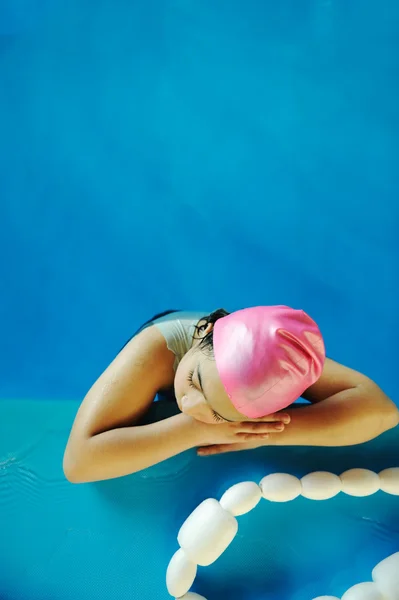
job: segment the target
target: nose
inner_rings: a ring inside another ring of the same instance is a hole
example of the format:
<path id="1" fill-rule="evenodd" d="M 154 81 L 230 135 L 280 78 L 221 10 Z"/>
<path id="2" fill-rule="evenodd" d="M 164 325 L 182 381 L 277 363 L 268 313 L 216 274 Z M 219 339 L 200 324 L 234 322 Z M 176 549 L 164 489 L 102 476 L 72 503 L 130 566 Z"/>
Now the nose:
<path id="1" fill-rule="evenodd" d="M 185 414 L 205 423 L 213 423 L 211 412 L 209 407 L 204 400 L 193 395 L 193 397 L 185 396 L 181 399 L 181 411 Z"/>
<path id="2" fill-rule="evenodd" d="M 195 412 L 195 409 L 198 404 L 198 399 L 196 402 L 196 399 L 192 397 L 191 398 L 187 395 L 185 395 L 181 398 L 180 402 L 181 406 L 181 410 L 187 414 L 191 414 L 193 410 L 193 408 Z"/>
<path id="3" fill-rule="evenodd" d="M 195 416 L 198 411 L 198 399 L 196 399 L 194 394 L 189 396 L 188 395 L 184 395 L 180 400 L 180 407 L 181 411 L 188 415 L 193 416 Z"/>

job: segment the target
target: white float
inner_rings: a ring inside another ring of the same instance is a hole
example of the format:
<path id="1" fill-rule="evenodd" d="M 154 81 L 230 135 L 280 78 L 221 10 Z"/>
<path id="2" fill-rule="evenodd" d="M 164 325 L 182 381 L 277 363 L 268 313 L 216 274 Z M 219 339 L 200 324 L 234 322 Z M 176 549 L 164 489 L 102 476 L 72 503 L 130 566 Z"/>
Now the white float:
<path id="1" fill-rule="evenodd" d="M 220 500 L 220 505 L 234 516 L 239 516 L 251 511 L 259 502 L 261 500 L 262 494 L 260 487 L 254 482 L 243 482 L 232 486 L 224 493 Z"/>
<path id="2" fill-rule="evenodd" d="M 281 473 L 270 474 L 264 477 L 259 484 L 248 481 L 235 484 L 226 491 L 219 501 L 210 497 L 203 501 L 184 522 L 178 534 L 179 548 L 172 558 L 168 566 L 166 580 L 168 591 L 177 600 L 207 600 L 202 596 L 190 591 L 197 572 L 197 565 L 208 566 L 217 560 L 233 540 L 238 530 L 238 523 L 236 517 L 247 513 L 257 506 L 262 497 L 269 502 L 288 502 L 300 496 L 313 500 L 326 500 L 332 498 L 341 492 L 356 497 L 368 496 L 380 490 L 386 493 L 399 496 L 399 467 L 382 470 L 379 474 L 366 469 L 353 469 L 346 471 L 339 476 L 333 473 L 320 471 L 311 473 L 299 479 L 293 475 Z M 341 600 L 399 600 L 399 551 L 380 562 L 374 569 L 372 575 L 373 581 L 356 584 L 344 593 Z M 312 600 L 340 600 L 336 596 L 320 596 Z"/>
<path id="3" fill-rule="evenodd" d="M 203 566 L 208 566 L 217 560 L 233 540 L 238 530 L 238 523 L 235 517 L 223 508 L 217 500 L 213 499 L 207 499 L 200 504 L 191 514 L 183 524 L 178 534 L 178 543 L 185 551 L 188 557 L 198 565 Z"/>
<path id="4" fill-rule="evenodd" d="M 184 550 L 181 547 L 174 555 L 171 560 L 168 567 L 166 577 L 167 588 L 170 595 L 180 598 L 190 589 L 195 579 L 197 572 L 197 564 L 192 562 L 187 556 Z"/>
<path id="5" fill-rule="evenodd" d="M 346 494 L 357 497 L 364 497 L 375 493 L 381 488 L 380 479 L 377 473 L 366 469 L 352 469 L 343 473 L 340 477 L 342 484 L 342 491 Z"/>
<path id="6" fill-rule="evenodd" d="M 340 479 L 336 474 L 321 471 L 308 474 L 301 479 L 302 491 L 302 496 L 308 499 L 315 500 L 325 500 L 330 499 L 338 494 L 342 488 L 342 484 Z"/>
<path id="7" fill-rule="evenodd" d="M 301 481 L 293 475 L 280 473 L 276 473 L 265 476 L 260 483 L 260 488 L 262 492 L 262 496 L 267 500 L 274 502 L 285 502 L 292 501 L 300 495 L 302 490 Z"/>
<path id="8" fill-rule="evenodd" d="M 384 470 L 379 473 L 380 484 L 381 486 L 381 490 L 389 494 L 395 495 L 399 495 L 399 466 L 394 468 L 389 468 Z"/>
<path id="9" fill-rule="evenodd" d="M 344 593 L 341 600 L 387 600 L 386 598 L 376 584 L 372 582 L 365 582 L 356 585 L 352 587 Z"/>
<path id="10" fill-rule="evenodd" d="M 380 562 L 374 569 L 372 573 L 372 579 L 379 587 L 386 597 L 392 600 L 399 600 L 399 551 Z"/>

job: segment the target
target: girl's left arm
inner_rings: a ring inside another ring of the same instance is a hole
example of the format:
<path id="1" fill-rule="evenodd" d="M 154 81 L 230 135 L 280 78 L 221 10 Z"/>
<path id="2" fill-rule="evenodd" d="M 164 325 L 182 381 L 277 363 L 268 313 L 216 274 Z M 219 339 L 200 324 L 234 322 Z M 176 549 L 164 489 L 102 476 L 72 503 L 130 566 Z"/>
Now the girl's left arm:
<path id="1" fill-rule="evenodd" d="M 399 410 L 378 385 L 365 375 L 342 365 L 327 358 L 321 378 L 303 394 L 304 398 L 310 401 L 311 405 L 287 409 L 292 421 L 281 434 L 271 434 L 265 445 L 347 446 L 358 444 L 371 440 L 399 424 Z"/>
<path id="2" fill-rule="evenodd" d="M 241 444 L 225 444 L 202 447 L 197 451 L 200 455 L 205 456 L 235 451 L 255 449 L 264 446 L 351 446 L 369 441 L 399 424 L 399 410 L 377 384 L 363 374 L 342 365 L 330 359 L 327 358 L 321 378 L 302 395 L 312 404 L 304 406 L 294 406 L 283 411 L 291 416 L 291 421 L 282 432 L 269 434 L 268 439 L 262 442 L 245 442 Z"/>

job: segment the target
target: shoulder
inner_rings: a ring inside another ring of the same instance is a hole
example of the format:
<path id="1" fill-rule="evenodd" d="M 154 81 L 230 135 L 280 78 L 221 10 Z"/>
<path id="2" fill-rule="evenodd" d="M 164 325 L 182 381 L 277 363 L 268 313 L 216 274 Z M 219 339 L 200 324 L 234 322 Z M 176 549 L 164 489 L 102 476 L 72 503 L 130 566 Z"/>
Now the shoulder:
<path id="1" fill-rule="evenodd" d="M 159 358 L 164 358 L 166 361 L 171 353 L 169 350 L 164 336 L 157 326 L 153 324 L 145 328 L 131 339 L 122 351 L 126 355 L 130 355 L 141 356 L 147 360 L 153 361 Z"/>
<path id="2" fill-rule="evenodd" d="M 159 330 L 165 338 L 168 348 L 180 359 L 191 346 L 195 334 L 198 329 L 198 324 L 204 314 L 192 311 L 180 311 L 153 321 L 153 326 Z"/>
<path id="3" fill-rule="evenodd" d="M 132 338 L 119 354 L 117 360 L 127 363 L 132 368 L 137 368 L 150 374 L 160 380 L 160 382 L 169 384 L 174 380 L 174 371 L 173 366 L 175 358 L 174 354 L 169 349 L 164 336 L 156 326 L 150 325 Z"/>

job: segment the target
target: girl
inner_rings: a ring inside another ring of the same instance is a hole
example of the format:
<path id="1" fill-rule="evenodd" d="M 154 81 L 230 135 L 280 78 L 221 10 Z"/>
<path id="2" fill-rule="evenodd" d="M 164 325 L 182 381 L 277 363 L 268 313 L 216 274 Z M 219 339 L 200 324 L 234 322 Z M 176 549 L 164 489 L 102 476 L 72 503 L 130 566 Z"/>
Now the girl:
<path id="1" fill-rule="evenodd" d="M 64 472 L 69 481 L 77 483 L 115 478 L 139 471 L 194 447 L 203 455 L 275 445 L 342 446 L 358 444 L 372 439 L 399 423 L 399 412 L 395 405 L 374 382 L 364 375 L 325 357 L 323 340 L 317 325 L 304 312 L 281 306 L 263 306 L 229 313 L 221 309 L 206 316 L 198 312 L 167 311 L 148 322 L 133 336 L 88 392 L 77 414 L 64 455 Z M 181 413 L 156 423 L 139 424 L 157 394 L 159 398 L 176 401 Z M 292 405 L 300 395 L 310 403 L 304 406 Z"/>

